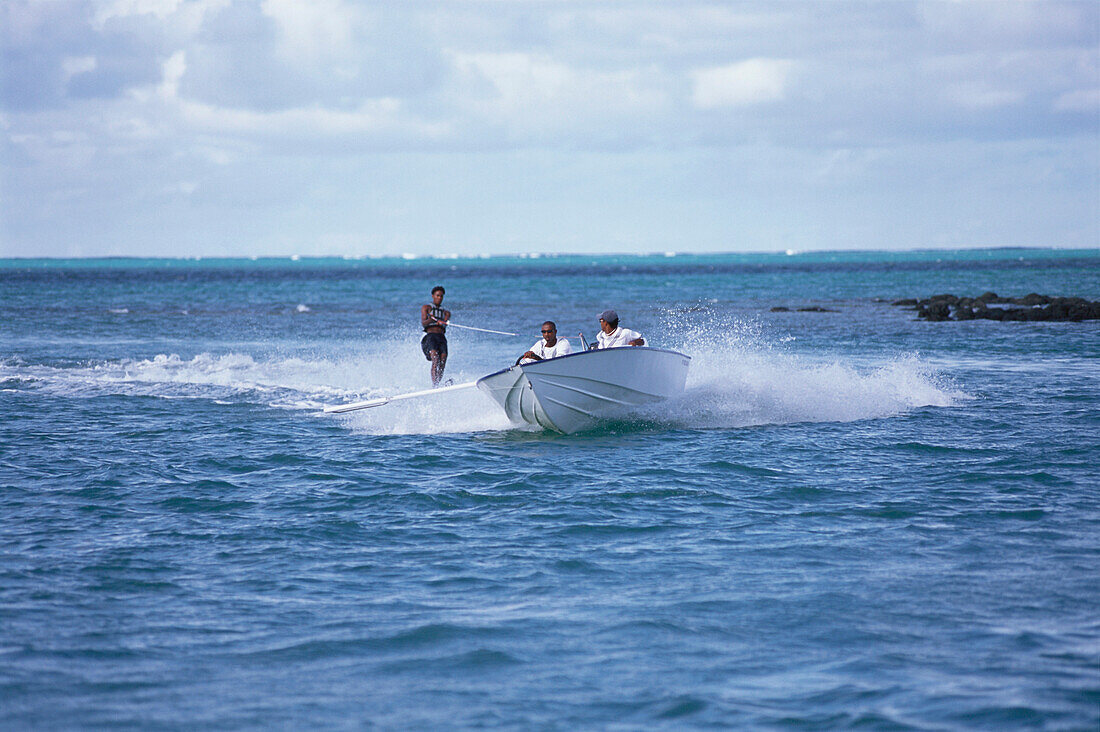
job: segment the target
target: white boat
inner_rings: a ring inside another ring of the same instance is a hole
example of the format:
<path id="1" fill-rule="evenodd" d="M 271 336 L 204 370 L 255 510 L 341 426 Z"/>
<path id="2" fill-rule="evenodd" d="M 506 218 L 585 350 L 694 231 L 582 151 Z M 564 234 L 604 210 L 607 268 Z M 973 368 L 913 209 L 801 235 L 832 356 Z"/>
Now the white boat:
<path id="1" fill-rule="evenodd" d="M 620 347 L 587 351 L 510 367 L 470 382 L 324 408 L 325 413 L 341 413 L 381 406 L 396 401 L 433 396 L 474 387 L 485 393 L 502 407 L 513 422 L 529 424 L 567 434 L 591 427 L 600 420 L 625 416 L 635 408 L 677 396 L 683 393 L 691 357 L 675 351 L 648 347 Z"/>
<path id="2" fill-rule="evenodd" d="M 568 434 L 591 427 L 602 419 L 624 416 L 634 408 L 680 395 L 684 390 L 691 357 L 675 351 L 646 347 L 623 347 L 609 349 L 585 351 L 555 358 L 514 366 L 486 376 L 476 381 L 476 387 L 499 404 L 514 423 L 525 423 Z"/>

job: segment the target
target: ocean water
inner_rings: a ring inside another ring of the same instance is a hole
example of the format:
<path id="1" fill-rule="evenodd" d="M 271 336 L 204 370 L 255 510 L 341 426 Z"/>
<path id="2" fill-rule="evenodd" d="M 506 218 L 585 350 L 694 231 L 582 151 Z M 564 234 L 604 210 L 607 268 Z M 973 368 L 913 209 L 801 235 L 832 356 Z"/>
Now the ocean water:
<path id="1" fill-rule="evenodd" d="M 728 727 L 817 729 L 1100 728 L 1100 323 L 922 322 L 890 300 L 936 294 L 1069 295 L 1100 299 L 1100 251 L 1007 250 L 448 259 L 0 260 L 0 728 L 343 728 L 674 729 Z M 596 332 L 596 314 L 609 306 L 656 345 L 683 350 L 694 357 L 685 396 L 631 418 L 568 437 L 511 425 L 492 401 L 472 390 L 337 416 L 320 413 L 323 405 L 427 388 L 430 371 L 419 349 L 418 309 L 434 284 L 444 284 L 455 323 L 522 333 L 518 338 L 451 330 L 447 377 L 463 382 L 509 365 L 537 339 L 539 323 L 553 318 L 563 336 Z M 834 312 L 769 312 L 774 307 L 822 307 Z"/>

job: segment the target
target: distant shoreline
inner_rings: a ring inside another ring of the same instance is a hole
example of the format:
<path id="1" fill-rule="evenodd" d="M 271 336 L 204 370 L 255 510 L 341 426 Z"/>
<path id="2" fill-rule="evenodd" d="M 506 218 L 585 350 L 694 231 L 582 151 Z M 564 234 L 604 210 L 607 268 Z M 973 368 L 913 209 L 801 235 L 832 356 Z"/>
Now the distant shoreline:
<path id="1" fill-rule="evenodd" d="M 564 259 L 575 258 L 598 259 L 622 259 L 729 258 L 818 257 L 873 255 L 902 258 L 910 256 L 1032 253 L 1063 254 L 1067 256 L 1100 256 L 1100 247 L 1072 247 L 1002 246 L 997 247 L 925 248 L 903 249 L 841 249 L 701 252 L 680 252 L 676 251 L 636 253 L 614 252 L 587 253 L 583 252 L 543 252 L 476 254 L 423 254 L 417 253 L 348 255 L 344 254 L 224 255 L 160 256 L 110 255 L 39 256 L 35 257 L 11 256 L 0 257 L 0 263 L 17 262 L 122 262 L 126 261 L 203 262 L 309 262 L 327 261 L 364 262 L 408 262 L 425 261 L 458 262 L 463 261 Z"/>

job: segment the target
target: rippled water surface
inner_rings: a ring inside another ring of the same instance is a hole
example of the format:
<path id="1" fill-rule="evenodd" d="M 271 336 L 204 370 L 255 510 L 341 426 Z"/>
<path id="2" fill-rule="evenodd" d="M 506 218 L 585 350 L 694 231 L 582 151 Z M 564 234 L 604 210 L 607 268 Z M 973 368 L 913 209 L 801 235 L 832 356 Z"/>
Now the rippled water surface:
<path id="1" fill-rule="evenodd" d="M 1100 296 L 1100 252 L 1000 251 L 446 260 L 0 261 L 0 728 L 330 728 L 641 728 L 1098 729 L 1100 709 L 1100 323 L 925 323 L 889 301 L 944 292 Z M 443 284 L 456 323 L 524 333 L 519 338 L 451 331 L 448 376 L 463 382 L 508 365 L 536 340 L 542 319 L 556 319 L 561 335 L 595 334 L 595 314 L 610 306 L 657 345 L 682 350 L 694 357 L 684 398 L 566 437 L 515 426 L 478 391 L 456 392 L 340 416 L 320 414 L 322 405 L 426 388 L 429 369 L 418 348 L 417 310 L 433 284 Z M 834 311 L 772 313 L 776 305 Z"/>

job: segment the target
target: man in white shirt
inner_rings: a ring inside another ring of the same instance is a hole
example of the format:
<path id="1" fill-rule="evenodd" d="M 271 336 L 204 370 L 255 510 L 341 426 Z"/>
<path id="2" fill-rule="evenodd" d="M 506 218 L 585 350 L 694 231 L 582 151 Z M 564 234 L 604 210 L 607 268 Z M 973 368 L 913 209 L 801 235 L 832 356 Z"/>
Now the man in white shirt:
<path id="1" fill-rule="evenodd" d="M 572 349 L 568 339 L 557 339 L 556 324 L 552 321 L 545 321 L 541 327 L 542 339 L 534 344 L 531 349 L 524 353 L 517 361 L 517 365 L 521 363 L 529 363 L 571 354 Z"/>
<path id="2" fill-rule="evenodd" d="M 644 338 L 636 331 L 619 327 L 619 319 L 617 313 L 613 310 L 606 310 L 599 315 L 601 332 L 597 334 L 597 343 L 596 348 L 601 349 L 628 346 L 642 346 L 646 345 Z"/>

